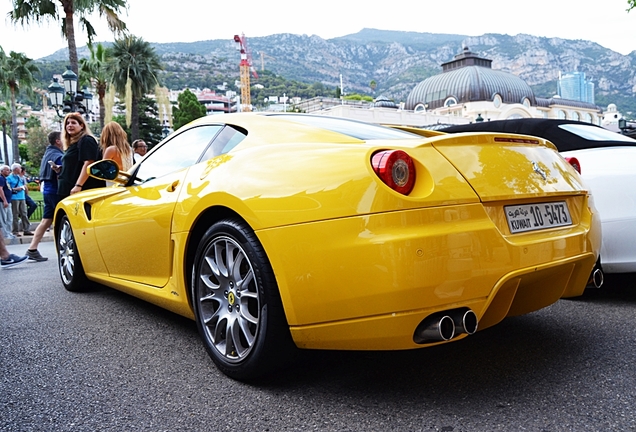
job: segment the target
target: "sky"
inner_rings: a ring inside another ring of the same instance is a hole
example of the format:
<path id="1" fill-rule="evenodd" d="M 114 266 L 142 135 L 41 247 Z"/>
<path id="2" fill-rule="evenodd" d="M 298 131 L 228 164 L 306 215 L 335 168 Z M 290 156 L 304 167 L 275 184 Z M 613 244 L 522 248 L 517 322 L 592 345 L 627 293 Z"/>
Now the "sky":
<path id="1" fill-rule="evenodd" d="M 216 39 L 232 39 L 234 34 L 245 34 L 249 43 L 249 38 L 284 33 L 315 35 L 328 39 L 355 33 L 365 28 L 436 33 L 460 34 L 475 36 L 490 33 L 514 35 L 523 34 L 545 37 L 588 40 L 625 55 L 636 49 L 636 9 L 627 13 L 627 0 L 474 0 L 395 0 L 384 2 L 353 0 L 320 0 L 313 2 L 302 0 L 255 0 L 229 1 L 199 0 L 128 0 L 129 8 L 121 14 L 131 33 L 149 42 L 188 42 Z M 41 58 L 67 46 L 60 33 L 58 23 L 31 24 L 25 28 L 12 24 L 7 16 L 12 7 L 12 0 L 0 0 L 0 45 L 6 53 L 13 51 L 21 52 L 33 59 Z M 115 39 L 97 15 L 89 19 L 97 31 L 96 41 L 111 41 Z M 81 30 L 75 34 L 78 48 L 86 44 L 85 34 Z"/>

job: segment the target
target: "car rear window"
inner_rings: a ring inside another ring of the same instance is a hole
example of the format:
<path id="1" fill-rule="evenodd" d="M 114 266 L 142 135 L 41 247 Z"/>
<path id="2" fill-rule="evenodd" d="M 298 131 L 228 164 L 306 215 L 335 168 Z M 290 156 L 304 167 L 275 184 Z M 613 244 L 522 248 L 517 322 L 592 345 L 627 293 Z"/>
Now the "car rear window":
<path id="1" fill-rule="evenodd" d="M 342 134 L 358 139 L 366 141 L 371 140 L 396 139 L 405 139 L 422 138 L 417 135 L 407 132 L 378 125 L 370 124 L 353 120 L 326 116 L 304 115 L 295 115 L 277 114 L 276 117 L 283 117 L 287 120 L 323 129 Z"/>
<path id="2" fill-rule="evenodd" d="M 557 127 L 562 129 L 578 136 L 584 139 L 592 141 L 615 141 L 628 142 L 636 146 L 636 140 L 624 135 L 619 134 L 600 127 L 577 124 L 562 124 Z"/>

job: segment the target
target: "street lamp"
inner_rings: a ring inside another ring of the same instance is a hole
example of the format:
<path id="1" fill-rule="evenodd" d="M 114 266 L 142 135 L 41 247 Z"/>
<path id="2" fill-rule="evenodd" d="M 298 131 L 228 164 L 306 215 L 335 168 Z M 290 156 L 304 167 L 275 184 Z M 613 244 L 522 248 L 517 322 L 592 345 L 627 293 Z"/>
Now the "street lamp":
<path id="1" fill-rule="evenodd" d="M 68 66 L 67 69 L 62 75 L 65 90 L 67 94 L 75 94 L 77 91 L 77 80 L 78 76 Z"/>
<path id="2" fill-rule="evenodd" d="M 50 100 L 53 107 L 57 110 L 63 105 L 64 93 L 64 88 L 59 83 L 57 78 L 53 78 L 53 82 L 48 86 L 48 96 Z"/>
<path id="3" fill-rule="evenodd" d="M 93 96 L 88 90 L 86 86 L 84 86 L 82 91 L 83 95 L 83 100 L 82 104 L 85 110 L 86 117 L 88 118 L 90 113 L 92 113 L 93 101 Z"/>
<path id="4" fill-rule="evenodd" d="M 77 112 L 84 115 L 88 118 L 92 108 L 92 94 L 84 87 L 84 91 L 77 91 L 78 76 L 67 65 L 67 70 L 62 74 L 63 86 L 59 84 L 57 78 L 53 78 L 53 82 L 48 87 L 48 96 L 54 109 L 55 109 L 59 117 L 63 117 L 63 115 L 72 112 Z"/>

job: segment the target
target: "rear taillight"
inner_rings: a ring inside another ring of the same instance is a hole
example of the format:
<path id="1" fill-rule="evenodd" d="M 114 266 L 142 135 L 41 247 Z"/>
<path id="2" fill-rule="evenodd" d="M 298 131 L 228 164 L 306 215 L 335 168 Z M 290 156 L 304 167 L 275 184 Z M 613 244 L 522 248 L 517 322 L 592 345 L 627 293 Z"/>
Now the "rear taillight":
<path id="1" fill-rule="evenodd" d="M 377 152 L 373 155 L 371 161 L 374 171 L 383 182 L 395 191 L 404 195 L 408 195 L 413 189 L 415 182 L 415 166 L 411 157 L 405 152 L 401 150 L 386 150 Z"/>
<path id="2" fill-rule="evenodd" d="M 565 159 L 580 175 L 581 173 L 581 167 L 579 162 L 577 158 L 573 157 L 566 157 Z"/>

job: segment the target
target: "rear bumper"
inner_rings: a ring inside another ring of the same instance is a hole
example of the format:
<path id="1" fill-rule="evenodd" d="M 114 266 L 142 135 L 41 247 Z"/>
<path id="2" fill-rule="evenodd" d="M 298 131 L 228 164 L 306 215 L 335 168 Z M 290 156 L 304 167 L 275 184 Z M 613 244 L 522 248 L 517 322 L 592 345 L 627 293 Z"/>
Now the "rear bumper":
<path id="1" fill-rule="evenodd" d="M 291 334 L 298 347 L 310 349 L 359 350 L 396 350 L 420 348 L 424 345 L 414 343 L 413 334 L 419 323 L 431 314 L 460 307 L 467 307 L 473 310 L 479 319 L 478 331 L 496 324 L 508 316 L 522 315 L 545 307 L 555 302 L 561 297 L 581 295 L 595 261 L 594 254 L 585 254 L 578 257 L 509 273 L 498 282 L 487 298 L 473 299 L 441 305 L 435 308 L 415 310 L 358 319 L 306 326 L 291 326 Z M 467 336 L 463 334 L 452 340 L 458 340 Z M 439 342 L 428 346 L 446 342 Z"/>
<path id="2" fill-rule="evenodd" d="M 417 325 L 430 314 L 451 309 L 469 307 L 478 316 L 480 329 L 496 324 L 507 316 L 528 313 L 552 304 L 560 298 L 581 295 L 597 259 L 600 246 L 600 230 L 596 219 L 587 206 L 582 206 L 575 225 L 512 236 L 504 231 L 492 217 L 493 209 L 486 210 L 481 204 L 462 205 L 402 211 L 332 220 L 270 229 L 257 232 L 272 264 L 293 338 L 299 347 L 330 349 L 408 349 L 422 346 L 413 343 L 413 333 Z"/>

